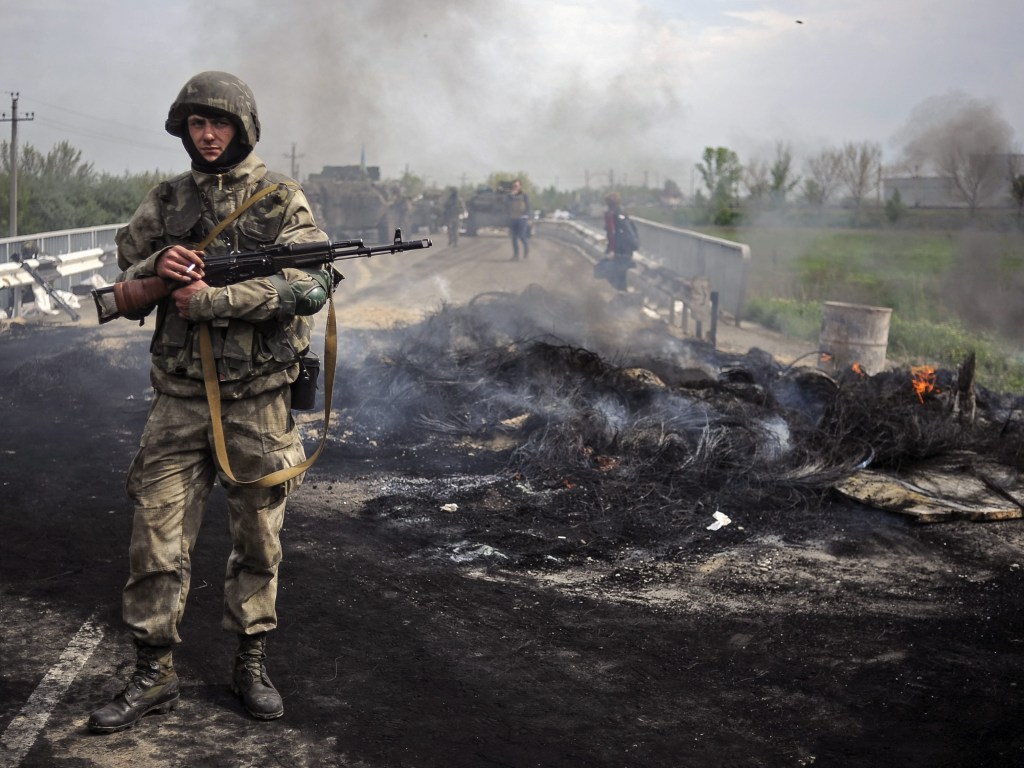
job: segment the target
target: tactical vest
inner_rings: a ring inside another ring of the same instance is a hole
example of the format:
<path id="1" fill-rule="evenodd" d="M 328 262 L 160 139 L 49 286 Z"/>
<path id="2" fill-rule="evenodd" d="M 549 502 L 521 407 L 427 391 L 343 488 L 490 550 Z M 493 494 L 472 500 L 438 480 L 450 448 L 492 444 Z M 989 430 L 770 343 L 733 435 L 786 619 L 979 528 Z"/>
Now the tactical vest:
<path id="1" fill-rule="evenodd" d="M 255 380 L 295 367 L 300 353 L 309 346 L 311 323 L 308 318 L 297 316 L 284 321 L 272 320 L 257 324 L 232 318 L 219 318 L 211 321 L 211 331 L 218 372 L 224 391 L 244 390 L 246 395 L 265 390 Z M 246 198 L 269 185 L 277 185 L 277 189 L 256 203 L 204 250 L 208 253 L 218 254 L 236 250 L 251 250 L 277 242 L 286 222 L 286 212 L 299 187 L 282 175 L 269 173 L 254 184 L 246 177 L 244 190 Z M 221 199 L 218 206 L 197 184 L 190 172 L 160 184 L 157 195 L 167 245 L 178 244 L 193 248 L 204 239 L 219 221 L 231 214 L 234 209 Z M 170 377 L 182 377 L 192 381 L 179 383 L 190 392 L 203 380 L 197 326 L 178 315 L 173 298 L 169 297 L 158 306 L 157 325 L 151 346 L 154 369 Z M 229 287 L 231 292 L 257 291 L 264 294 L 265 288 L 239 283 Z M 272 376 L 277 386 L 287 383 L 293 376 Z M 174 379 L 165 379 L 161 390 L 177 389 Z M 230 191 L 239 206 L 244 200 L 240 188 Z M 244 386 L 251 381 L 256 387 Z"/>

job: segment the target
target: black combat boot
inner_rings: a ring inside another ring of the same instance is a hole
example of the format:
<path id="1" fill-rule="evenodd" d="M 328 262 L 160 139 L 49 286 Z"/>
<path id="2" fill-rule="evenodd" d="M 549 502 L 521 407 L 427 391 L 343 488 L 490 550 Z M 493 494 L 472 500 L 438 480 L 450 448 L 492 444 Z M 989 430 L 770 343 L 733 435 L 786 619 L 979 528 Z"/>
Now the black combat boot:
<path id="1" fill-rule="evenodd" d="M 92 713 L 88 721 L 89 730 L 100 733 L 112 733 L 129 728 L 145 715 L 151 712 L 163 713 L 175 709 L 180 693 L 180 683 L 172 665 L 171 646 L 148 646 L 136 643 L 137 653 L 136 669 L 126 687 L 108 704 Z"/>
<path id="2" fill-rule="evenodd" d="M 232 690 L 241 697 L 246 710 L 249 714 L 258 719 L 269 720 L 281 717 L 284 713 L 283 700 L 269 678 L 265 666 L 267 632 L 254 635 L 239 635 L 239 646 L 234 665 L 232 686 Z"/>

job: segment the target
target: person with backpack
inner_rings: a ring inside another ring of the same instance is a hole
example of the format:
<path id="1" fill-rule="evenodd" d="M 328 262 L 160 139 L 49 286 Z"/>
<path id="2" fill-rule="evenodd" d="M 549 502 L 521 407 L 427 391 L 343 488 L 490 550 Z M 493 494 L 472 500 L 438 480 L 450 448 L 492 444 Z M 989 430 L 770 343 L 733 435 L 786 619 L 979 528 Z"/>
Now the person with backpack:
<path id="1" fill-rule="evenodd" d="M 605 214 L 606 246 L 607 259 L 599 265 L 601 275 L 606 277 L 617 290 L 624 292 L 628 291 L 627 282 L 628 270 L 633 266 L 634 254 L 639 245 L 638 233 L 634 222 L 622 209 L 620 195 L 616 192 L 612 192 L 605 199 L 607 206 Z"/>

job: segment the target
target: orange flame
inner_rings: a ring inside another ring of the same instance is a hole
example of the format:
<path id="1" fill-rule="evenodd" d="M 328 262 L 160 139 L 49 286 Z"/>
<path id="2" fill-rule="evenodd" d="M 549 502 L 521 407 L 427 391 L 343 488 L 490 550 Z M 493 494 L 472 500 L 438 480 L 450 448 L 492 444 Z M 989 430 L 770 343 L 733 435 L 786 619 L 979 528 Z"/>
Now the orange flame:
<path id="1" fill-rule="evenodd" d="M 854 362 L 851 367 L 852 371 L 857 374 L 861 376 L 866 376 L 866 372 L 862 368 L 858 362 Z"/>
<path id="2" fill-rule="evenodd" d="M 924 395 L 939 392 L 938 388 L 935 385 L 935 379 L 936 371 L 934 367 L 923 365 L 921 366 L 911 366 L 912 384 L 913 388 L 920 402 L 924 404 Z"/>

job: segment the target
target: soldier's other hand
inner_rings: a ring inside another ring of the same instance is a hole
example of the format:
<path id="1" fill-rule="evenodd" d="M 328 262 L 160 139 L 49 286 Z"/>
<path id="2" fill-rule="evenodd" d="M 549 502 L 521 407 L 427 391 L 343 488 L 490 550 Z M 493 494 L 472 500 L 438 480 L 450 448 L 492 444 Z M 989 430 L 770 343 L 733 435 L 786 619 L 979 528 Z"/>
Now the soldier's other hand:
<path id="1" fill-rule="evenodd" d="M 182 246 L 175 245 L 162 252 L 156 262 L 156 273 L 160 277 L 185 283 L 193 283 L 198 280 L 202 280 L 205 275 L 203 268 L 202 251 L 193 251 Z"/>
<path id="2" fill-rule="evenodd" d="M 177 289 L 172 293 L 178 313 L 183 319 L 189 319 L 189 304 L 191 297 L 201 290 L 210 286 L 202 280 L 198 279 Z"/>

